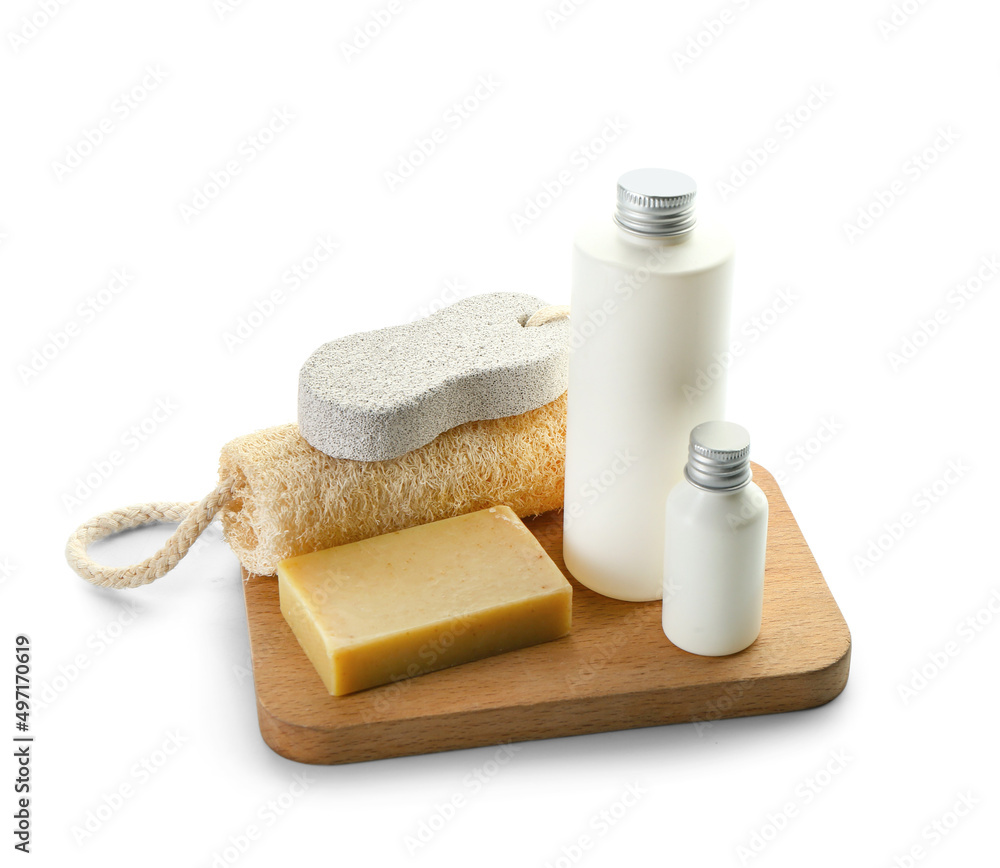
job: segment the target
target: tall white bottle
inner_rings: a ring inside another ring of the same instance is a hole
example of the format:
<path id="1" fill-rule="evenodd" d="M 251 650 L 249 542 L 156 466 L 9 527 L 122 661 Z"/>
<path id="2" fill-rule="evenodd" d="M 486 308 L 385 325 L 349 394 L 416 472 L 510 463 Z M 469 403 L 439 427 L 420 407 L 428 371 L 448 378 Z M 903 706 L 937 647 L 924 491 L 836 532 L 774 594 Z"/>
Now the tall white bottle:
<path id="1" fill-rule="evenodd" d="M 689 431 L 699 422 L 725 417 L 725 353 L 728 348 L 733 251 L 732 239 L 721 227 L 695 221 L 696 184 L 688 175 L 661 169 L 638 169 L 619 178 L 616 214 L 587 223 L 576 236 L 573 254 L 571 309 L 572 333 L 568 400 L 564 542 L 566 568 L 584 585 L 609 597 L 634 601 L 658 600 L 662 592 L 665 499 L 684 469 Z"/>
<path id="2" fill-rule="evenodd" d="M 768 505 L 764 492 L 752 481 L 749 454 L 750 438 L 745 428 L 730 422 L 713 421 L 700 424 L 691 432 L 689 458 L 683 478 L 667 497 L 665 524 L 665 554 L 662 623 L 667 638 L 681 649 L 699 655 L 722 656 L 742 651 L 755 641 L 761 629 L 765 570 Z"/>

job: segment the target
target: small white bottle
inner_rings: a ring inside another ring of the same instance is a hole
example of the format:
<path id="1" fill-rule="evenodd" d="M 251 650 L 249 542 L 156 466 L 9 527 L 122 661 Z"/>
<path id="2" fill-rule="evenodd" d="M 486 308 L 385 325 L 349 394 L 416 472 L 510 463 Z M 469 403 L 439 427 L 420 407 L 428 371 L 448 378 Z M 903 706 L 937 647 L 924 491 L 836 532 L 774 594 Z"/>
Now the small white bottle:
<path id="1" fill-rule="evenodd" d="M 736 653 L 751 645 L 761 632 L 768 509 L 766 496 L 752 480 L 749 459 L 749 434 L 743 427 L 730 422 L 710 421 L 697 426 L 691 431 L 688 463 L 684 470 L 684 479 L 675 486 L 666 500 L 663 606 L 662 626 L 671 643 L 690 653 L 707 656 L 721 656 Z"/>
<path id="2" fill-rule="evenodd" d="M 687 175 L 662 169 L 637 169 L 620 176 L 616 212 L 586 223 L 576 235 L 573 252 L 571 307 L 572 330 L 567 417 L 564 560 L 574 577 L 593 591 L 625 601 L 658 600 L 662 592 L 664 502 L 683 472 L 689 432 L 697 423 L 725 416 L 725 353 L 728 348 L 733 257 L 733 239 L 720 225 L 695 219 L 696 182 Z"/>

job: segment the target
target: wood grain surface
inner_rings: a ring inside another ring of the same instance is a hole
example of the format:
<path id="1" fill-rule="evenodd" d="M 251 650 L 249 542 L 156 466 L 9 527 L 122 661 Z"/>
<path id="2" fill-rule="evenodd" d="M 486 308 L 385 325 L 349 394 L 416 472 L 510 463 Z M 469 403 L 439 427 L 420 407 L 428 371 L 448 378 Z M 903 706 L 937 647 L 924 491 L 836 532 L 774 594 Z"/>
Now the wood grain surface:
<path id="1" fill-rule="evenodd" d="M 805 709 L 828 702 L 842 692 L 848 677 L 851 647 L 850 631 L 772 475 L 754 464 L 754 479 L 768 497 L 770 508 L 763 625 L 758 641 L 741 653 L 721 658 L 698 657 L 677 649 L 662 634 L 660 602 L 630 603 L 609 599 L 584 588 L 566 572 L 561 553 L 562 512 L 551 512 L 525 522 L 574 585 L 573 631 L 562 639 L 342 697 L 331 697 L 280 614 L 276 578 L 243 575 L 260 730 L 265 741 L 278 754 L 300 762 L 326 764 L 352 762 L 551 737 Z"/>

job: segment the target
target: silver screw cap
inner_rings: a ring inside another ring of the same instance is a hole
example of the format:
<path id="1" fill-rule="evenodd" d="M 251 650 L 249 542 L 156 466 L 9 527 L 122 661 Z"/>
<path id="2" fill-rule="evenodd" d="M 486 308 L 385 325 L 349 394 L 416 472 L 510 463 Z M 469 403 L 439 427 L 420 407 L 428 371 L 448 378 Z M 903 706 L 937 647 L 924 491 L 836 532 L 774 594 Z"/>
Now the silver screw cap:
<path id="1" fill-rule="evenodd" d="M 749 459 L 750 435 L 746 429 L 735 423 L 723 421 L 711 421 L 700 424 L 693 429 L 690 436 L 688 463 L 685 468 L 685 476 L 692 484 L 704 489 L 726 491 L 739 489 L 749 482 L 752 476 Z"/>
<path id="2" fill-rule="evenodd" d="M 694 202 L 697 190 L 696 182 L 688 175 L 670 170 L 655 168 L 634 169 L 622 175 L 618 180 L 615 222 L 625 230 L 638 235 L 659 237 L 683 234 L 691 230 L 695 224 Z"/>

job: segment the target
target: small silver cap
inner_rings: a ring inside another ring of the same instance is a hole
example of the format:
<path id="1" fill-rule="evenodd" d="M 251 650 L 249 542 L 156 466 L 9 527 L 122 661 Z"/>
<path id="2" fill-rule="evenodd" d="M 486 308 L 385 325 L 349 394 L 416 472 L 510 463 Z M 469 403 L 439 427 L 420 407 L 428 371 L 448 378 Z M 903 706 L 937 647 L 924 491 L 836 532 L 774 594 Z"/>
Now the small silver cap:
<path id="1" fill-rule="evenodd" d="M 688 463 L 685 468 L 685 475 L 689 482 L 703 489 L 726 491 L 734 490 L 742 487 L 750 481 L 752 475 L 749 460 L 750 435 L 746 429 L 735 423 L 723 421 L 711 421 L 700 424 L 693 429 L 690 436 Z"/>
<path id="2" fill-rule="evenodd" d="M 691 230 L 695 224 L 694 202 L 697 190 L 696 182 L 689 176 L 679 172 L 657 168 L 634 169 L 622 175 L 618 180 L 615 222 L 625 230 L 638 235 L 649 236 L 670 236 L 683 234 Z"/>

